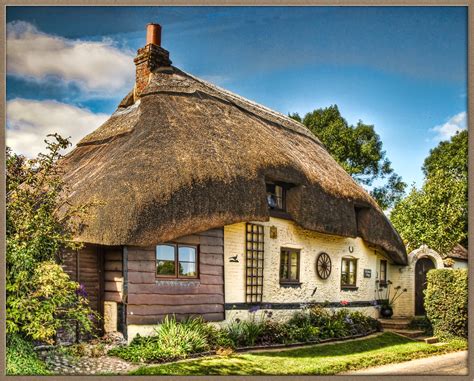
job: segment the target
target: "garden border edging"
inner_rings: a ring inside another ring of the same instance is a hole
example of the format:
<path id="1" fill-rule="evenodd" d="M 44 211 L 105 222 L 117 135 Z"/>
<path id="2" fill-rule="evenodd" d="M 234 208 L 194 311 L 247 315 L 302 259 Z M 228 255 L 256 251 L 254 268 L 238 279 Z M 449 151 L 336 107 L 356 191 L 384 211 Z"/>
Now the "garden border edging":
<path id="1" fill-rule="evenodd" d="M 297 347 L 301 347 L 316 346 L 320 344 L 324 344 L 348 341 L 349 340 L 363 338 L 379 333 L 383 333 L 382 331 L 372 330 L 364 334 L 360 334 L 338 338 L 332 338 L 302 342 L 287 344 L 277 344 L 266 346 L 251 346 L 236 348 L 232 353 L 240 353 L 263 352 L 267 350 L 284 349 L 288 348 L 289 349 Z M 207 358 L 222 357 L 215 352 L 217 351 L 207 351 L 209 352 L 204 352 L 192 354 L 185 358 L 172 361 L 161 362 L 139 363 L 134 363 L 142 366 L 155 365 L 163 365 L 189 361 L 201 358 Z M 116 357 L 115 355 L 110 357 Z"/>

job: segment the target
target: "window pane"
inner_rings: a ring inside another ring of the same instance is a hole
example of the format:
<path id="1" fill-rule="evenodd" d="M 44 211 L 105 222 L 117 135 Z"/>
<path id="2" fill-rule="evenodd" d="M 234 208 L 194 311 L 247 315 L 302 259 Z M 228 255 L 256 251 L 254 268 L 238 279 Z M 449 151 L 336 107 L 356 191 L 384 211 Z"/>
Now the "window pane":
<path id="1" fill-rule="evenodd" d="M 341 276 L 341 283 L 342 285 L 346 285 L 348 284 L 348 280 L 347 273 L 342 273 Z"/>
<path id="2" fill-rule="evenodd" d="M 298 267 L 297 269 L 298 263 L 298 252 L 291 252 L 290 264 L 291 268 L 290 273 L 290 278 L 293 280 L 298 280 Z"/>
<path id="3" fill-rule="evenodd" d="M 288 256 L 289 253 L 287 251 L 283 251 L 281 254 L 281 266 L 280 277 L 283 279 L 288 279 Z"/>
<path id="4" fill-rule="evenodd" d="M 167 260 L 174 261 L 175 259 L 175 250 L 174 246 L 168 245 L 158 245 L 156 248 L 156 259 L 159 260 Z"/>
<path id="5" fill-rule="evenodd" d="M 276 185 L 267 183 L 266 185 L 266 189 L 267 193 L 269 193 L 274 194 L 275 192 L 275 186 Z"/>
<path id="6" fill-rule="evenodd" d="M 197 276 L 196 264 L 195 263 L 187 262 L 180 262 L 179 265 L 179 274 L 182 276 L 186 276 L 193 277 Z"/>
<path id="7" fill-rule="evenodd" d="M 175 263 L 174 261 L 158 260 L 157 263 L 157 275 L 175 275 Z"/>
<path id="8" fill-rule="evenodd" d="M 283 190 L 281 186 L 276 185 L 275 188 L 275 196 L 277 204 L 277 208 L 282 209 L 283 209 Z"/>
<path id="9" fill-rule="evenodd" d="M 342 262 L 342 273 L 347 273 L 348 271 L 348 263 L 347 259 L 343 259 Z"/>
<path id="10" fill-rule="evenodd" d="M 295 266 L 291 266 L 291 270 L 290 279 L 293 280 L 298 280 L 298 273 L 297 269 L 298 271 L 296 264 Z"/>
<path id="11" fill-rule="evenodd" d="M 354 285 L 355 283 L 355 273 L 350 273 L 349 276 L 349 284 Z"/>
<path id="12" fill-rule="evenodd" d="M 179 261 L 194 262 L 196 262 L 196 248 L 192 247 L 180 246 L 178 248 Z"/>

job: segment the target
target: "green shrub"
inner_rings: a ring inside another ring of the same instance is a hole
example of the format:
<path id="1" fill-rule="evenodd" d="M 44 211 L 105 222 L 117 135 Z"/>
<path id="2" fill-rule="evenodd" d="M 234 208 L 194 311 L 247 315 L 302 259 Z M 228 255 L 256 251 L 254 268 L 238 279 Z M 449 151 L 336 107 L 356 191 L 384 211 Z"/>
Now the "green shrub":
<path id="1" fill-rule="evenodd" d="M 433 335 L 433 328 L 431 323 L 427 317 L 425 316 L 417 316 L 419 317 L 415 317 L 410 321 L 409 328 L 412 329 L 417 330 L 421 330 L 423 331 L 425 335 L 429 335 L 429 336 Z"/>
<path id="2" fill-rule="evenodd" d="M 228 324 L 224 329 L 230 339 L 235 345 L 240 347 L 245 346 L 254 346 L 259 338 L 264 332 L 265 322 L 258 320 L 252 319 L 250 320 L 236 320 Z"/>
<path id="3" fill-rule="evenodd" d="M 30 290 L 24 294 L 22 292 L 18 297 L 15 292 L 11 292 L 7 305 L 9 306 L 8 313 L 7 327 L 10 327 L 10 331 L 18 331 L 35 340 L 51 343 L 59 328 L 70 329 L 75 329 L 75 322 L 79 322 L 80 332 L 91 332 L 93 328 L 93 318 L 98 315 L 89 307 L 87 299 L 78 294 L 79 284 L 70 280 L 69 276 L 58 264 L 49 261 L 39 263 L 32 276 L 27 282 L 30 286 Z M 7 285 L 7 289 L 12 290 Z"/>
<path id="4" fill-rule="evenodd" d="M 287 325 L 276 321 L 266 320 L 263 329 L 258 339 L 258 344 L 261 345 L 282 344 L 287 343 L 291 341 L 291 337 L 290 337 Z"/>
<path id="5" fill-rule="evenodd" d="M 133 339 L 129 346 L 123 346 L 112 349 L 108 354 L 120 357 L 126 360 L 136 362 L 155 362 L 170 361 L 175 359 L 186 358 L 189 354 L 205 352 L 211 349 L 211 345 L 217 347 L 225 346 L 230 341 L 221 335 L 221 333 L 203 321 L 203 318 L 190 318 L 178 323 L 174 317 L 166 316 L 164 320 L 156 330 L 156 334 L 152 336 L 143 337 L 139 335 Z"/>
<path id="6" fill-rule="evenodd" d="M 66 322 L 72 319 L 80 323 L 80 328 L 85 331 L 90 331 L 92 326 L 87 316 L 91 313 L 83 299 L 77 297 L 76 292 L 78 284 L 70 281 L 66 273 L 59 268 L 54 266 L 52 262 L 61 262 L 61 249 L 76 249 L 81 246 L 72 239 L 79 230 L 90 205 L 72 205 L 67 202 L 69 190 L 63 179 L 57 163 L 61 156 L 60 152 L 69 146 L 71 142 L 54 133 L 52 141 L 46 140 L 47 152 L 31 159 L 15 154 L 8 147 L 6 155 L 6 330 L 8 334 L 18 333 L 31 339 L 52 342 L 62 319 Z"/>
<path id="7" fill-rule="evenodd" d="M 38 357 L 33 348 L 33 345 L 17 334 L 7 334 L 6 357 L 6 375 L 46 375 L 50 374 L 45 365 Z"/>
<path id="8" fill-rule="evenodd" d="M 255 310 L 251 312 L 250 319 L 246 320 L 235 319 L 220 329 L 210 324 L 206 323 L 200 318 L 191 318 L 179 323 L 173 318 L 166 318 L 153 336 L 144 337 L 138 336 L 133 339 L 130 345 L 112 349 L 108 354 L 117 356 L 129 361 L 138 362 L 162 362 L 186 357 L 190 354 L 213 350 L 221 352 L 228 352 L 231 348 L 259 345 L 267 345 L 314 341 L 324 338 L 336 338 L 350 335 L 365 334 L 377 328 L 377 320 L 368 317 L 359 312 L 350 312 L 346 309 L 337 310 L 337 312 L 331 312 L 320 307 L 315 307 L 308 310 L 297 312 L 287 321 L 283 323 L 269 319 L 271 312 L 264 311 L 257 315 Z"/>
<path id="9" fill-rule="evenodd" d="M 456 337 L 467 338 L 468 330 L 468 273 L 466 269 L 439 269 L 429 271 L 427 275 L 427 287 L 425 291 L 425 307 L 427 316 L 433 327 L 434 335 L 443 338 Z"/>

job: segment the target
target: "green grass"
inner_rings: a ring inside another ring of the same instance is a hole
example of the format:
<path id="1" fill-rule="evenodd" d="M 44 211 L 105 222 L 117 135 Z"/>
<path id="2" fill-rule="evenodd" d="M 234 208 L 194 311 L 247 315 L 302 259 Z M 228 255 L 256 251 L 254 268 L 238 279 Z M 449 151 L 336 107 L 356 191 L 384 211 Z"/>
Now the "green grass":
<path id="1" fill-rule="evenodd" d="M 45 363 L 39 359 L 33 348 L 33 345 L 18 335 L 10 335 L 7 340 L 6 357 L 6 375 L 47 375 L 51 374 L 47 369 Z"/>
<path id="2" fill-rule="evenodd" d="M 466 349 L 468 343 L 461 341 L 453 341 L 441 346 L 435 346 L 410 340 L 392 333 L 385 333 L 379 336 L 367 339 L 327 345 L 322 345 L 284 351 L 237 354 L 226 357 L 218 357 L 180 362 L 155 366 L 145 366 L 129 373 L 136 375 L 274 375 L 288 375 L 335 374 L 345 371 L 398 362 L 459 350 Z"/>

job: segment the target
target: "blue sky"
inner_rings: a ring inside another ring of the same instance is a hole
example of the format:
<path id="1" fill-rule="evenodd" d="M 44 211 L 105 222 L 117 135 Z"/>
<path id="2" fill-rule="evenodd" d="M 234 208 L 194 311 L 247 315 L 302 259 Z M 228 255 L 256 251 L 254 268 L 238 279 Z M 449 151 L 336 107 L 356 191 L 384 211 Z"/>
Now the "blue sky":
<path id="1" fill-rule="evenodd" d="M 145 24 L 158 21 L 163 27 L 162 46 L 168 50 L 175 66 L 283 113 L 298 112 L 302 115 L 316 108 L 337 104 L 343 116 L 353 125 L 359 120 L 375 126 L 394 169 L 408 183 L 422 184 L 421 166 L 429 150 L 458 130 L 466 127 L 467 93 L 467 9 L 463 7 L 16 7 L 8 6 L 7 11 L 7 143 L 17 151 L 30 155 L 41 149 L 45 134 L 57 130 L 76 141 L 102 123 L 132 87 L 134 74 L 133 58 L 137 49 L 145 44 Z"/>

